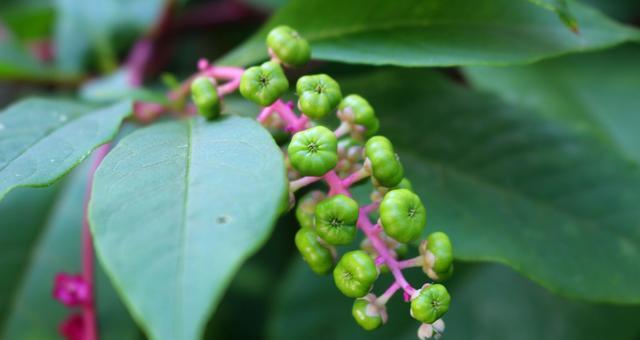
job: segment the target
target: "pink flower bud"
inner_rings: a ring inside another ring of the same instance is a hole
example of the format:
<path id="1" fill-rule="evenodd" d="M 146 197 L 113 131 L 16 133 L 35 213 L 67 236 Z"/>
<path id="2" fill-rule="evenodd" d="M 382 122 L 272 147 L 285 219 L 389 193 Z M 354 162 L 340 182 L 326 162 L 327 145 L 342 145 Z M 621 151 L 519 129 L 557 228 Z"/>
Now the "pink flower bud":
<path id="1" fill-rule="evenodd" d="M 81 276 L 82 275 L 73 275 L 65 273 L 58 273 L 55 278 L 53 293 L 54 298 L 69 307 L 80 306 L 89 302 L 89 287 Z"/>
<path id="2" fill-rule="evenodd" d="M 83 340 L 84 334 L 84 321 L 82 315 L 77 313 L 71 315 L 59 325 L 59 331 L 61 335 L 65 337 L 66 340 Z"/>

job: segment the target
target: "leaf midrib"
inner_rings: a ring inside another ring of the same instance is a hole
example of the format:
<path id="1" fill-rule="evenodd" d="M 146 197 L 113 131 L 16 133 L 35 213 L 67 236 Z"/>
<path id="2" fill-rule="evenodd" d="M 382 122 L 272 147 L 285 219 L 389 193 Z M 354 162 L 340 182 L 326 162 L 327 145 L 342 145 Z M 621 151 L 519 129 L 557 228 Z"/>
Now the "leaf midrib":
<path id="1" fill-rule="evenodd" d="M 187 136 L 187 153 L 185 158 L 186 162 L 185 167 L 186 167 L 184 181 L 185 186 L 183 199 L 182 220 L 180 234 L 180 259 L 178 262 L 177 295 L 177 306 L 182 306 L 182 301 L 184 298 L 184 293 L 183 289 L 184 283 L 184 276 L 186 241 L 187 219 L 189 200 L 189 193 L 191 173 L 191 164 L 193 145 L 193 119 L 186 120 Z M 182 314 L 183 308 L 176 308 L 177 333 L 182 333 Z"/>

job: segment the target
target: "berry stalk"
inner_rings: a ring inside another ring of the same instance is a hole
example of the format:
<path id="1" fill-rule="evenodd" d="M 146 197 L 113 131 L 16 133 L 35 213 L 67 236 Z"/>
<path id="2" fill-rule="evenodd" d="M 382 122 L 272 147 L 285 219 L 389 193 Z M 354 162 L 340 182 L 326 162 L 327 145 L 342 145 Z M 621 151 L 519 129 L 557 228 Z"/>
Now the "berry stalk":
<path id="1" fill-rule="evenodd" d="M 110 149 L 110 144 L 106 144 L 96 149 L 96 154 L 89 173 L 88 178 L 83 205 L 82 248 L 81 246 L 82 270 L 82 277 L 88 289 L 88 301 L 82 306 L 82 315 L 84 327 L 84 340 L 98 340 L 95 300 L 94 269 L 94 250 L 90 227 L 88 217 L 88 206 L 91 196 L 94 173 Z"/>

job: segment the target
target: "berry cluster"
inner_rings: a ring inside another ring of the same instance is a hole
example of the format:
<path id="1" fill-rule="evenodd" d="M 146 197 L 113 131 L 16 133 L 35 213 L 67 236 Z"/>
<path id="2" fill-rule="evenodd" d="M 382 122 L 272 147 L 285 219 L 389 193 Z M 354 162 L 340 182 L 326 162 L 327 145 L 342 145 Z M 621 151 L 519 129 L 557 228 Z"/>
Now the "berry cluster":
<path id="1" fill-rule="evenodd" d="M 411 184 L 404 176 L 404 169 L 390 140 L 377 134 L 380 124 L 369 101 L 354 93 L 343 97 L 340 85 L 327 74 L 306 75 L 298 79 L 296 85 L 297 107 L 301 114 L 295 114 L 294 104 L 280 100 L 290 86 L 282 66 L 295 67 L 308 63 L 311 55 L 309 44 L 292 27 L 280 26 L 271 31 L 266 40 L 272 60 L 241 71 L 202 64 L 200 74 L 191 83 L 192 99 L 199 113 L 207 119 L 213 119 L 220 114 L 223 94 L 237 87 L 243 97 L 263 107 L 257 120 L 272 131 L 279 129 L 292 135 L 286 150 L 290 193 L 287 206 L 291 207 L 295 201 L 294 193 L 302 188 L 323 180 L 329 188 L 328 192 L 314 190 L 301 198 L 295 212 L 301 227 L 295 237 L 295 244 L 312 271 L 321 275 L 332 273 L 336 287 L 346 296 L 355 299 L 352 314 L 357 323 L 367 330 L 374 330 L 387 322 L 386 303 L 397 291 L 403 290 L 406 302 L 410 301 L 410 316 L 423 323 L 418 332 L 420 338 L 438 337 L 445 329 L 441 318 L 449 309 L 450 297 L 445 287 L 438 283 L 426 283 L 419 289 L 413 288 L 404 277 L 402 269 L 419 266 L 432 281 L 442 281 L 451 276 L 453 269 L 452 247 L 448 236 L 441 232 L 431 233 L 419 246 L 419 256 L 407 260 L 408 245 L 419 240 L 426 225 L 426 211 L 420 198 L 412 189 Z M 370 204 L 362 205 L 353 198 L 349 188 L 365 182 L 369 177 L 374 188 Z M 370 292 L 381 273 L 392 274 L 394 283 L 379 297 Z M 339 258 L 337 246 L 347 246 L 356 242 L 358 229 L 366 236 L 357 250 L 346 251 Z M 335 131 L 323 126 L 319 120 L 335 112 L 341 123 Z M 216 77 L 230 74 L 229 83 L 218 87 Z M 371 219 L 376 213 L 379 217 L 374 224 Z"/>

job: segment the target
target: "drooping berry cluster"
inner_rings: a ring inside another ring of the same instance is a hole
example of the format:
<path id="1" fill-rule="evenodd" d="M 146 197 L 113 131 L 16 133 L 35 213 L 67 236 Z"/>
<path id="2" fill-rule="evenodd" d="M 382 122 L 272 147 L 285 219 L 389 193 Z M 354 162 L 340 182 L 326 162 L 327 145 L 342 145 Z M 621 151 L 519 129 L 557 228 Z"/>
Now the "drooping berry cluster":
<path id="1" fill-rule="evenodd" d="M 221 110 L 222 96 L 237 87 L 243 97 L 263 107 L 257 120 L 272 130 L 280 129 L 292 135 L 286 150 L 289 184 L 289 205 L 293 206 L 295 191 L 323 180 L 330 190 L 326 192 L 315 190 L 300 198 L 295 213 L 301 227 L 295 237 L 295 245 L 313 272 L 322 275 L 332 273 L 336 287 L 346 296 L 355 299 L 352 314 L 357 323 L 367 330 L 377 329 L 387 321 L 386 302 L 399 290 L 404 291 L 405 301 L 410 301 L 410 315 L 422 323 L 418 333 L 420 338 L 438 337 L 445 328 L 441 318 L 449 309 L 450 297 L 445 287 L 438 283 L 427 283 L 415 290 L 405 279 L 402 270 L 411 267 L 420 267 L 432 281 L 442 281 L 451 276 L 453 269 L 452 247 L 448 236 L 441 232 L 431 233 L 419 246 L 420 255 L 414 258 L 402 260 L 408 251 L 408 245 L 416 242 L 422 237 L 426 223 L 426 211 L 420 198 L 412 189 L 411 184 L 404 176 L 404 169 L 390 140 L 377 134 L 380 124 L 373 108 L 367 100 L 355 93 L 343 97 L 340 85 L 327 74 L 306 75 L 297 80 L 296 87 L 298 115 L 293 109 L 294 105 L 280 100 L 290 86 L 282 66 L 301 66 L 309 61 L 311 54 L 309 44 L 292 27 L 280 26 L 270 32 L 266 40 L 272 60 L 244 70 L 203 65 L 199 76 L 191 82 L 192 98 L 199 113 L 209 120 L 217 117 Z M 351 186 L 363 183 L 366 178 L 372 179 L 373 191 L 370 204 L 362 205 L 356 201 L 350 191 Z M 380 296 L 370 293 L 380 273 L 391 273 L 395 282 Z M 318 120 L 335 112 L 341 123 L 334 131 L 322 125 Z M 356 242 L 358 229 L 365 235 L 358 250 L 346 251 L 340 256 L 338 246 L 347 246 Z M 229 83 L 217 87 L 216 75 L 231 75 Z M 380 217 L 374 224 L 370 217 L 377 212 Z"/>

